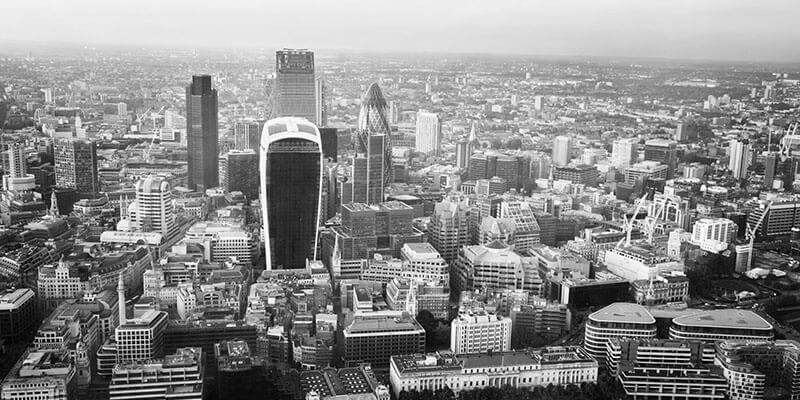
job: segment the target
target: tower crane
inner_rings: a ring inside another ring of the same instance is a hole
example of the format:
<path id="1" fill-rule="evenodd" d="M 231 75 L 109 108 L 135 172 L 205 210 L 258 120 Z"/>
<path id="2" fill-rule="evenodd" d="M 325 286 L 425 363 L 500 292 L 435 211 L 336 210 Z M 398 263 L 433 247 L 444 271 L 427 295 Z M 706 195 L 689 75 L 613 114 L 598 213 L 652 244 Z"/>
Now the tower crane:
<path id="1" fill-rule="evenodd" d="M 627 216 L 623 216 L 624 220 L 623 224 L 623 228 L 626 232 L 626 235 L 624 239 L 620 240 L 616 247 L 620 247 L 624 241 L 625 246 L 630 246 L 632 232 L 633 226 L 633 222 L 644 204 L 648 195 L 646 192 L 640 199 L 635 202 L 635 206 L 634 211 L 632 217 L 628 220 Z"/>
<path id="2" fill-rule="evenodd" d="M 751 227 L 749 223 L 747 224 L 746 231 L 746 238 L 749 239 L 749 249 L 747 267 L 748 271 L 752 265 L 753 254 L 754 240 L 757 232 L 763 221 L 769 212 L 769 211 L 773 202 L 769 202 L 764 209 L 763 212 L 757 221 L 755 225 Z"/>

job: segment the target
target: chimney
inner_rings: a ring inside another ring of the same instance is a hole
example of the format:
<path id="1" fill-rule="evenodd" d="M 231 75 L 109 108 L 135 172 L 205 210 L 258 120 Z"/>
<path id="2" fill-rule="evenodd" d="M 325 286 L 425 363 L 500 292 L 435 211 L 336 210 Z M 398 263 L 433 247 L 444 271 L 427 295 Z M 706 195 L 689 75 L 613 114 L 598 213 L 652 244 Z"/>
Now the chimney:
<path id="1" fill-rule="evenodd" d="M 119 274 L 118 287 L 117 286 L 118 297 L 119 319 L 119 325 L 121 326 L 127 323 L 126 316 L 125 290 L 124 276 L 122 270 Z"/>

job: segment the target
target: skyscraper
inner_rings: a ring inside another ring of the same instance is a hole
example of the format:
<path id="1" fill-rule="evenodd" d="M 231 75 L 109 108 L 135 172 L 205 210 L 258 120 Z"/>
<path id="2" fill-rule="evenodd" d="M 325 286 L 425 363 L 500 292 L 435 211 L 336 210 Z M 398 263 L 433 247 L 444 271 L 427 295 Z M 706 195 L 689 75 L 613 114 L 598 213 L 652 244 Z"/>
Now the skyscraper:
<path id="1" fill-rule="evenodd" d="M 276 52 L 276 75 L 274 99 L 275 115 L 279 117 L 298 117 L 306 119 L 315 125 L 319 123 L 317 111 L 317 83 L 315 79 L 314 53 L 312 51 L 296 49 L 284 49 Z"/>
<path id="2" fill-rule="evenodd" d="M 323 127 L 327 126 L 327 107 L 326 107 L 328 95 L 327 90 L 324 79 L 318 76 L 315 80 L 315 101 L 316 115 L 315 119 L 317 127 Z"/>
<path id="3" fill-rule="evenodd" d="M 56 183 L 56 187 L 62 189 L 73 189 L 77 192 L 82 193 L 94 193 L 99 192 L 100 188 L 98 173 L 97 159 L 95 142 L 77 139 L 58 139 L 54 145 L 54 154 Z"/>
<path id="4" fill-rule="evenodd" d="M 372 134 L 367 136 L 367 153 L 358 153 L 353 157 L 352 170 L 353 181 L 352 183 L 353 193 L 351 197 L 352 201 L 361 203 L 372 204 L 383 202 L 385 189 L 385 177 L 391 173 L 386 172 L 385 155 L 384 151 L 386 142 L 389 136 L 385 134 Z"/>
<path id="5" fill-rule="evenodd" d="M 253 172 L 258 169 L 258 153 L 251 149 L 244 150 L 232 150 L 219 157 L 220 187 L 229 192 L 238 191 L 242 192 L 250 201 L 258 198 L 259 190 L 259 176 Z"/>
<path id="6" fill-rule="evenodd" d="M 667 172 L 666 179 L 670 179 L 674 178 L 674 174 L 677 163 L 677 144 L 675 141 L 662 139 L 653 139 L 645 141 L 644 161 L 658 161 L 667 166 Z"/>
<path id="7" fill-rule="evenodd" d="M 568 165 L 571 159 L 572 143 L 572 139 L 567 136 L 557 136 L 554 140 L 553 146 L 552 157 L 554 165 L 559 166 L 563 166 Z"/>
<path id="8" fill-rule="evenodd" d="M 3 186 L 4 190 L 28 191 L 36 188 L 36 180 L 33 174 L 28 174 L 26 151 L 24 147 L 19 144 L 10 144 L 7 151 L 8 155 L 8 166 L 7 175 L 3 175 Z"/>
<path id="9" fill-rule="evenodd" d="M 440 156 L 441 144 L 441 121 L 438 114 L 420 110 L 417 114 L 416 131 L 416 150 L 418 151 L 436 156 Z"/>
<path id="10" fill-rule="evenodd" d="M 389 185 L 392 181 L 392 155 L 391 130 L 388 118 L 388 105 L 377 83 L 372 83 L 363 96 L 359 115 L 357 136 L 358 134 L 357 152 L 366 153 L 368 158 L 380 158 L 382 165 L 382 170 L 381 175 L 383 182 L 383 186 Z M 383 139 L 383 148 L 376 147 L 371 149 L 369 143 L 369 135 L 386 135 Z M 372 154 L 378 150 L 383 154 Z"/>
<path id="11" fill-rule="evenodd" d="M 260 158 L 261 192 L 266 249 L 266 268 L 305 268 L 306 259 L 315 259 L 318 239 L 317 230 L 320 224 L 322 195 L 323 159 L 319 131 L 313 124 L 303 118 L 285 117 L 271 120 L 266 123 L 262 137 L 262 153 Z"/>
<path id="12" fill-rule="evenodd" d="M 733 173 L 733 177 L 737 179 L 743 179 L 747 177 L 748 169 L 751 161 L 750 146 L 748 141 L 731 140 L 729 143 L 729 168 Z"/>
<path id="13" fill-rule="evenodd" d="M 263 130 L 264 121 L 252 119 L 245 119 L 247 120 L 237 121 L 234 126 L 234 148 L 237 150 L 244 150 L 251 149 L 258 153 L 260 144 L 260 137 Z"/>
<path id="14" fill-rule="evenodd" d="M 193 76 L 192 83 L 186 88 L 186 105 L 188 160 L 188 186 L 192 189 L 198 188 L 205 189 L 218 186 L 218 113 L 217 92 L 212 87 L 211 77 L 207 75 L 200 76 Z"/>
<path id="15" fill-rule="evenodd" d="M 638 140 L 635 138 L 622 138 L 614 141 L 612 147 L 612 159 L 611 164 L 618 168 L 626 168 L 635 163 L 637 157 L 638 147 Z"/>
<path id="16" fill-rule="evenodd" d="M 136 183 L 136 200 L 130 205 L 129 210 L 131 221 L 137 225 L 142 232 L 156 232 L 161 234 L 165 241 L 172 237 L 177 227 L 175 219 L 174 205 L 170 186 L 168 181 L 161 177 L 150 176 L 141 180 Z"/>

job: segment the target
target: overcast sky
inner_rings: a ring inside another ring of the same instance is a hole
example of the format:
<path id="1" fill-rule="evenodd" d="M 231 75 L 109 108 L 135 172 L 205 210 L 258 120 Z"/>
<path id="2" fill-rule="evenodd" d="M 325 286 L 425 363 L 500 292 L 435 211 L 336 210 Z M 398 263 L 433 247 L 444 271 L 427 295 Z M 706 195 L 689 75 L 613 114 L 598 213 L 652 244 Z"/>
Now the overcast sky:
<path id="1" fill-rule="evenodd" d="M 94 43 L 248 47 L 374 50 L 391 51 L 432 51 L 550 55 L 616 56 L 758 61 L 800 61 L 800 0 L 390 0 L 94 0 L 0 0 L 1 40 L 61 41 L 85 44 Z"/>

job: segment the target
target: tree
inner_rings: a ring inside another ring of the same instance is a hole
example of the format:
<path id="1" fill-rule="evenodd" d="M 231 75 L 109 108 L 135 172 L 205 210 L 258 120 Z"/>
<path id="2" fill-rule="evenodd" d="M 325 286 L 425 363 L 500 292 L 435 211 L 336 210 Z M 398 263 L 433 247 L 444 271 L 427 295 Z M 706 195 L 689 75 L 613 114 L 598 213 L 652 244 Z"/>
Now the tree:
<path id="1" fill-rule="evenodd" d="M 491 149 L 501 149 L 503 145 L 500 139 L 492 139 L 491 142 Z"/>
<path id="2" fill-rule="evenodd" d="M 505 148 L 514 150 L 521 149 L 522 147 L 522 143 L 521 139 L 517 138 L 513 138 L 508 140 L 505 144 Z"/>

